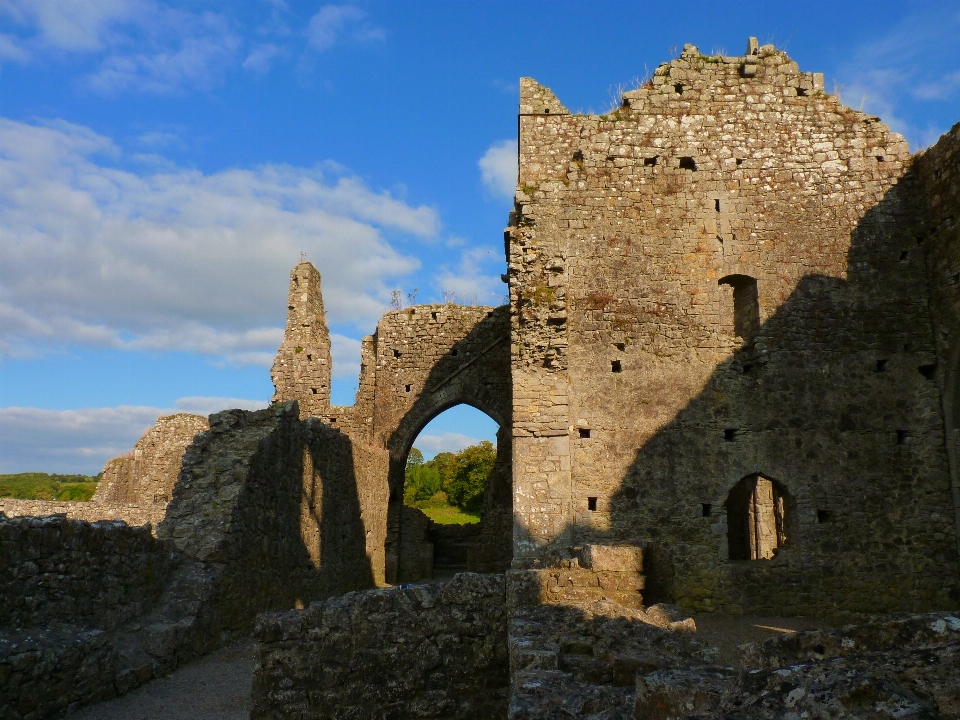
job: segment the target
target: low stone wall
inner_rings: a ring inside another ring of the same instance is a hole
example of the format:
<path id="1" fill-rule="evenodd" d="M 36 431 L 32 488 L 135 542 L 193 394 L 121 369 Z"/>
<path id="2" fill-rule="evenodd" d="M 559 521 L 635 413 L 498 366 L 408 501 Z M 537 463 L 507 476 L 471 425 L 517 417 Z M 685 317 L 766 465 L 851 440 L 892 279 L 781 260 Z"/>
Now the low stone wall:
<path id="1" fill-rule="evenodd" d="M 253 720 L 352 718 L 356 720 L 390 718 L 438 718 L 484 720 L 506 716 L 509 677 L 504 576 L 464 573 L 447 583 L 360 592 L 312 604 L 308 610 L 260 616 L 255 633 L 260 642 L 253 689 Z"/>
<path id="2" fill-rule="evenodd" d="M 144 505 L 129 503 L 113 503 L 89 501 L 55 501 L 0 498 L 0 512 L 10 517 L 45 517 L 57 515 L 64 515 L 70 519 L 83 520 L 90 522 L 118 520 L 132 526 L 139 526 L 159 523 L 165 516 L 166 504 L 150 504 Z"/>
<path id="3" fill-rule="evenodd" d="M 46 518 L 0 518 L 0 627 L 25 627 L 61 622 L 113 630 L 127 620 L 140 615 L 158 599 L 177 558 L 171 544 L 153 538 L 148 528 L 131 527 L 119 522 L 89 523 L 57 516 Z"/>

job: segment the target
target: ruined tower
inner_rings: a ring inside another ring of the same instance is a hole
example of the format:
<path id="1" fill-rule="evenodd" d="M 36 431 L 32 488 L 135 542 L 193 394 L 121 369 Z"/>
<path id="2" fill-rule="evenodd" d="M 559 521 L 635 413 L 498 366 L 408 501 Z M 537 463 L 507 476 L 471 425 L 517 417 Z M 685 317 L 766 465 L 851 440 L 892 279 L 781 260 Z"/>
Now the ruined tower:
<path id="1" fill-rule="evenodd" d="M 271 377 L 275 387 L 274 402 L 299 401 L 301 417 L 304 418 L 318 414 L 330 406 L 331 369 L 332 365 L 329 331 L 326 324 L 320 282 L 320 274 L 310 262 L 301 262 L 291 272 L 288 302 L 288 315 L 284 338 L 271 371 Z"/>

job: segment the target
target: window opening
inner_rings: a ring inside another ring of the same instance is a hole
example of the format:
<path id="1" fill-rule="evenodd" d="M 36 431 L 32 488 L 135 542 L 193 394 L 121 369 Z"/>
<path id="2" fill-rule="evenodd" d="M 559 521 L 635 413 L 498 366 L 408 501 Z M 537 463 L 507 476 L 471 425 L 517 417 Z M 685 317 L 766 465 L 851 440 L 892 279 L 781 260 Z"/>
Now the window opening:
<path id="1" fill-rule="evenodd" d="M 613 373 L 622 373 L 622 364 L 620 360 L 612 360 L 611 363 Z"/>
<path id="2" fill-rule="evenodd" d="M 734 428 L 729 428 L 724 430 L 724 440 L 727 442 L 734 442 L 737 436 L 738 430 Z"/>
<path id="3" fill-rule="evenodd" d="M 816 509 L 817 524 L 823 524 L 829 522 L 831 519 L 831 514 L 828 510 L 822 509 Z"/>
<path id="4" fill-rule="evenodd" d="M 712 504 L 708 503 L 703 503 L 701 507 L 702 509 L 702 517 L 711 517 L 712 513 Z"/>
<path id="5" fill-rule="evenodd" d="M 908 432 L 904 430 L 898 430 L 896 434 L 896 444 L 901 445 L 907 444 L 909 437 Z"/>
<path id="6" fill-rule="evenodd" d="M 876 362 L 876 372 L 879 373 L 885 372 L 888 368 L 889 361 L 886 359 L 881 359 Z"/>
<path id="7" fill-rule="evenodd" d="M 593 511 L 597 511 L 597 505 L 598 497 L 588 497 L 588 510 Z"/>
<path id="8" fill-rule="evenodd" d="M 679 167 L 682 169 L 686 169 L 696 171 L 697 167 L 695 159 L 692 157 L 680 157 Z"/>
<path id="9" fill-rule="evenodd" d="M 591 434 L 590 429 L 584 428 L 578 428 L 579 437 L 583 439 L 590 438 Z"/>
<path id="10" fill-rule="evenodd" d="M 720 279 L 718 284 L 731 286 L 733 293 L 733 324 L 734 334 L 746 341 L 751 341 L 760 330 L 760 319 L 758 289 L 756 278 L 745 275 L 731 275 Z"/>
<path id="11" fill-rule="evenodd" d="M 935 378 L 937 365 L 934 361 L 934 363 L 919 365 L 918 370 L 927 380 L 931 380 Z"/>
<path id="12" fill-rule="evenodd" d="M 728 526 L 728 540 L 729 560 L 764 560 L 773 558 L 787 542 L 786 522 L 787 504 L 786 494 L 780 484 L 759 474 L 742 478 L 729 493 L 726 503 Z"/>
<path id="13" fill-rule="evenodd" d="M 651 167 L 658 165 L 658 156 L 654 156 L 652 157 L 644 158 L 644 166 Z"/>
<path id="14" fill-rule="evenodd" d="M 720 199 L 715 199 L 715 211 L 718 213 L 722 212 L 721 211 L 721 203 Z"/>
<path id="15" fill-rule="evenodd" d="M 395 358 L 400 358 L 401 356 L 401 354 L 399 350 L 394 349 L 393 352 L 394 359 Z"/>

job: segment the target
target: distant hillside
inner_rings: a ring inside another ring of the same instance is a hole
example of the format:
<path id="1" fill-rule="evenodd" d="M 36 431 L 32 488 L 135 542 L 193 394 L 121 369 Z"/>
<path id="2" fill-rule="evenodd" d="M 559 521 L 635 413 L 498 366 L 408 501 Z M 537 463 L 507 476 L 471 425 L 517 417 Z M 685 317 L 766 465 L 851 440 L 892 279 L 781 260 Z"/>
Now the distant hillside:
<path id="1" fill-rule="evenodd" d="M 75 501 L 87 501 L 93 496 L 100 476 L 70 475 L 39 473 L 20 473 L 16 474 L 0 474 L 0 497 L 27 499 Z"/>

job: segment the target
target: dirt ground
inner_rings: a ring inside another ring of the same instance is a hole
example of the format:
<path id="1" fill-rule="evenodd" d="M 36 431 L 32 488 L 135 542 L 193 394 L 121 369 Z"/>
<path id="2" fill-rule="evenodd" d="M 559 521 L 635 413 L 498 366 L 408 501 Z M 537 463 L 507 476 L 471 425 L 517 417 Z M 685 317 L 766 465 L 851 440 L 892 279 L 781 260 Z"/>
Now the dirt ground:
<path id="1" fill-rule="evenodd" d="M 179 669 L 169 676 L 155 680 L 134 690 L 125 696 L 86 707 L 69 716 L 70 720 L 248 720 L 251 707 L 250 697 L 255 645 L 252 639 L 246 639 L 209 655 L 190 665 Z"/>

